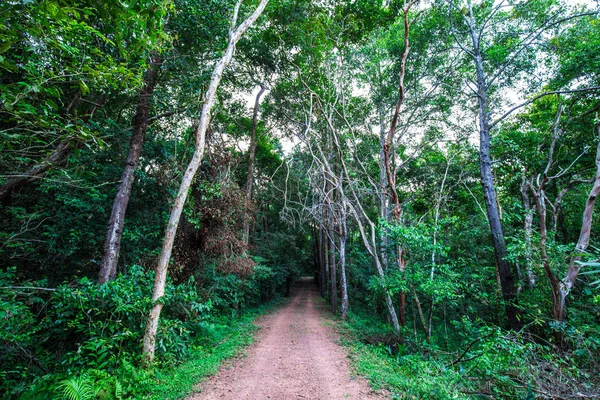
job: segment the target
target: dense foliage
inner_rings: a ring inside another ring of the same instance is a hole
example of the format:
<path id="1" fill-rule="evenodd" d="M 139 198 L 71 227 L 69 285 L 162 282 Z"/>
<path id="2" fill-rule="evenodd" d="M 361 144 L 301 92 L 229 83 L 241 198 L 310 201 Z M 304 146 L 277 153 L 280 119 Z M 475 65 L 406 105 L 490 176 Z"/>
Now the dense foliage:
<path id="1" fill-rule="evenodd" d="M 259 1 L 184 0 L 104 1 L 12 0 L 0 4 L 0 397 L 105 399 L 180 396 L 185 393 L 156 393 L 157 382 L 177 379 L 165 372 L 190 367 L 209 374 L 223 357 L 248 340 L 251 310 L 287 293 L 297 276 L 314 275 L 334 313 L 347 321 L 342 326 L 358 372 L 399 398 L 567 398 L 577 395 L 598 396 L 600 348 L 600 225 L 593 205 L 600 188 L 600 19 L 592 3 L 553 0 L 465 1 L 272 1 L 239 42 L 217 88 L 204 140 L 197 139 L 204 103 L 234 29 L 260 5 Z M 156 297 L 155 269 L 166 242 L 165 228 L 189 160 L 201 144 L 203 153 L 177 227 L 164 295 Z M 159 302 L 163 307 L 156 337 L 155 367 L 143 369 L 142 348 L 151 310 Z M 118 260 L 115 274 L 98 279 L 108 251 Z M 108 246 L 107 222 L 117 237 L 116 251 Z M 128 169 L 133 175 L 129 187 L 123 185 Z"/>

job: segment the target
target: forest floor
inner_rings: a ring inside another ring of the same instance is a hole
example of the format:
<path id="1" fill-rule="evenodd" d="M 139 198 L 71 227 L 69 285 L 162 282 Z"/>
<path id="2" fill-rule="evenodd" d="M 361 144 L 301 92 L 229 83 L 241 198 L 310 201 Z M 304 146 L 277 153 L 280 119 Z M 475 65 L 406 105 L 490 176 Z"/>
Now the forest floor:
<path id="1" fill-rule="evenodd" d="M 320 299 L 317 289 L 312 278 L 305 278 L 296 282 L 293 288 L 291 301 L 271 313 L 261 317 L 257 323 L 260 328 L 255 342 L 246 352 L 245 357 L 241 357 L 223 366 L 215 376 L 199 384 L 195 393 L 187 400 L 268 399 L 381 399 L 389 397 L 373 391 L 365 379 L 351 372 L 347 355 L 342 347 L 336 344 L 337 335 L 324 315 L 326 306 Z"/>

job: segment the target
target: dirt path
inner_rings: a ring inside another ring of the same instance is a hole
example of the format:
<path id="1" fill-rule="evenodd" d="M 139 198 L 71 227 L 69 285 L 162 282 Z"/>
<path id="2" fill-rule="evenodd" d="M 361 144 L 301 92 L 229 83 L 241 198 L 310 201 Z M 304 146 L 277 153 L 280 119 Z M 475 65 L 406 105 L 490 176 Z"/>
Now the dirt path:
<path id="1" fill-rule="evenodd" d="M 342 348 L 334 342 L 336 333 L 323 325 L 317 289 L 311 278 L 297 281 L 292 290 L 292 299 L 288 304 L 272 313 L 261 318 L 258 324 L 261 328 L 256 343 L 247 350 L 247 357 L 238 359 L 232 363 L 221 368 L 218 374 L 201 384 L 198 392 L 187 400 L 216 399 L 254 400 L 271 399 L 277 400 L 300 399 L 381 399 L 386 397 L 374 393 L 364 379 L 350 373 L 347 357 Z"/>

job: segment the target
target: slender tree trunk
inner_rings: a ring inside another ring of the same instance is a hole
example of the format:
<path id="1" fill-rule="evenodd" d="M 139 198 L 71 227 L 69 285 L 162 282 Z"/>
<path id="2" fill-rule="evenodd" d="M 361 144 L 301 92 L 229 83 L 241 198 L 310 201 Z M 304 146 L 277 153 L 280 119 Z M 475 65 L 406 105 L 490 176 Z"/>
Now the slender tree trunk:
<path id="1" fill-rule="evenodd" d="M 355 219 L 359 229 L 360 235 L 368 252 L 373 259 L 379 277 L 384 279 L 385 275 L 382 265 L 377 247 L 378 237 L 376 233 L 375 224 L 371 220 L 363 208 L 358 195 L 352 185 L 347 185 L 355 202 L 355 206 L 347 201 L 347 206 Z M 398 320 L 397 314 L 389 291 L 385 289 L 385 302 L 395 331 L 398 335 L 401 329 Z M 322 150 L 318 147 L 321 159 L 321 163 L 326 170 L 327 174 L 331 177 L 335 176 L 329 164 L 328 157 L 325 156 Z M 341 168 L 342 168 L 339 179 L 345 180 L 349 182 L 351 181 L 343 156 L 339 158 Z M 332 128 L 332 134 L 338 154 L 344 154 L 334 130 Z M 366 232 L 363 220 L 368 223 L 369 233 Z M 341 199 L 347 199 L 343 194 Z M 333 124 L 329 124 L 331 128 Z"/>
<path id="2" fill-rule="evenodd" d="M 253 179 L 256 149 L 256 140 L 257 124 L 260 101 L 260 98 L 265 90 L 265 86 L 261 84 L 260 89 L 256 97 L 253 113 L 250 147 L 249 148 L 249 153 L 246 190 L 246 204 L 247 208 L 252 200 Z M 250 226 L 250 221 L 253 217 L 246 212 L 244 223 L 244 234 L 243 239 L 246 246 L 249 242 Z"/>
<path id="3" fill-rule="evenodd" d="M 534 288 L 536 281 L 536 277 L 533 268 L 533 264 L 531 250 L 532 246 L 533 218 L 533 213 L 528 209 L 524 222 L 525 235 L 526 247 L 526 254 L 527 262 L 526 266 L 527 276 L 527 281 L 530 288 Z"/>
<path id="4" fill-rule="evenodd" d="M 342 207 L 343 207 L 342 213 L 344 214 L 341 219 L 340 224 L 340 233 L 339 237 L 340 249 L 339 248 L 340 256 L 340 267 L 341 289 L 341 316 L 343 320 L 346 320 L 348 315 L 349 303 L 346 272 L 346 245 L 347 237 L 346 214 L 345 206 L 343 203 Z M 345 202 L 343 199 L 342 201 L 344 204 Z"/>
<path id="5" fill-rule="evenodd" d="M 337 314 L 337 310 L 338 308 L 337 304 L 338 300 L 337 281 L 336 255 L 335 238 L 335 231 L 333 228 L 331 231 L 332 239 L 331 237 L 330 250 L 331 262 L 330 266 L 331 280 L 331 306 L 333 314 Z"/>
<path id="6" fill-rule="evenodd" d="M 379 198 L 380 202 L 379 209 L 379 217 L 381 221 L 386 221 L 389 219 L 388 198 L 385 188 L 387 187 L 388 180 L 387 180 L 385 159 L 384 148 L 386 140 L 386 127 L 384 119 L 384 110 L 383 106 L 379 106 L 380 128 L 380 154 L 379 165 L 380 169 L 379 180 L 380 189 Z M 381 236 L 380 251 L 382 263 L 386 271 L 388 267 L 388 259 L 389 235 L 386 228 L 381 228 Z"/>
<path id="7" fill-rule="evenodd" d="M 543 188 L 545 183 L 543 180 L 538 189 L 534 194 L 536 205 L 536 209 L 539 221 L 539 227 L 540 239 L 539 246 L 542 265 L 550 282 L 552 294 L 553 315 L 555 320 L 559 321 L 559 313 L 560 285 L 559 280 L 555 273 L 552 270 L 547 253 L 547 211 Z M 560 334 L 557 338 L 559 342 L 562 342 L 562 337 Z"/>
<path id="8" fill-rule="evenodd" d="M 393 221 L 398 224 L 401 223 L 401 217 L 402 211 L 396 186 L 396 171 L 393 167 L 392 157 L 393 141 L 399 117 L 400 111 L 404 101 L 405 95 L 404 79 L 405 77 L 407 59 L 411 48 L 409 40 L 410 28 L 411 23 L 409 19 L 409 14 L 410 8 L 419 0 L 413 0 L 403 8 L 404 36 L 404 50 L 401 56 L 398 90 L 398 99 L 394 111 L 389 129 L 383 147 L 383 155 L 389 193 L 393 207 L 392 211 Z M 405 326 L 406 320 L 406 294 L 401 292 L 399 298 L 399 320 L 402 326 Z M 397 247 L 397 265 L 403 276 L 406 266 L 404 255 L 404 250 L 399 244 Z"/>
<path id="9" fill-rule="evenodd" d="M 327 279 L 326 272 L 325 249 L 325 237 L 324 230 L 321 226 L 320 230 L 319 247 L 320 271 L 320 286 L 321 296 L 324 297 L 326 296 L 326 283 Z"/>
<path id="10" fill-rule="evenodd" d="M 437 259 L 438 227 L 441 205 L 445 186 L 449 170 L 453 157 L 448 157 L 447 163 L 438 194 L 437 196 L 434 217 L 433 244 L 433 248 L 431 258 L 430 281 L 433 283 L 435 275 Z M 430 339 L 432 331 L 432 325 L 433 311 L 435 304 L 435 296 L 432 294 L 431 301 L 431 306 L 428 313 L 428 319 L 426 331 L 426 336 L 428 343 Z"/>
<path id="11" fill-rule="evenodd" d="M 325 267 L 324 292 L 325 298 L 329 298 L 330 268 L 331 270 L 330 259 L 330 242 L 328 228 L 324 228 L 324 255 Z M 328 220 L 325 220 L 326 225 Z"/>
<path id="12" fill-rule="evenodd" d="M 567 272 L 564 279 L 560 283 L 559 299 L 558 322 L 564 322 L 566 318 L 566 298 L 570 291 L 574 286 L 581 267 L 577 262 L 581 260 L 581 254 L 586 251 L 589 244 L 594 206 L 597 198 L 600 193 L 600 140 L 598 143 L 595 164 L 596 162 L 596 172 L 594 182 L 587 199 L 582 218 L 582 225 L 578 241 L 570 259 Z M 600 122 L 597 126 L 598 135 L 600 139 Z"/>
<path id="13" fill-rule="evenodd" d="M 424 333 L 427 335 L 428 331 L 428 327 L 425 319 L 420 300 L 415 290 L 413 288 L 413 294 L 418 314 Z M 429 341 L 429 336 L 427 336 L 425 340 Z"/>
<path id="14" fill-rule="evenodd" d="M 398 315 L 401 326 L 406 326 L 406 292 L 401 292 L 399 296 L 399 315 Z M 397 265 L 402 276 L 404 280 L 405 275 L 404 274 L 406 270 L 406 263 L 404 255 L 404 250 L 400 245 L 396 246 Z"/>
<path id="15" fill-rule="evenodd" d="M 160 257 L 156 267 L 156 272 L 152 298 L 153 305 L 148 318 L 143 343 L 143 363 L 146 367 L 151 366 L 154 360 L 156 337 L 160 315 L 163 306 L 160 300 L 164 295 L 167 272 L 175 236 L 182 211 L 193 179 L 202 159 L 205 145 L 205 137 L 210 118 L 210 112 L 215 101 L 216 92 L 222 77 L 223 72 L 232 59 L 235 47 L 241 37 L 262 13 L 269 0 L 261 0 L 254 12 L 239 26 L 234 29 L 236 23 L 241 1 L 236 4 L 233 17 L 232 28 L 230 32 L 228 45 L 222 57 L 215 66 L 202 110 L 200 121 L 196 130 L 196 147 L 192 158 L 185 172 L 172 208 L 164 239 Z"/>
<path id="16" fill-rule="evenodd" d="M 327 193 L 329 199 L 330 211 L 330 217 L 328 222 L 330 235 L 329 240 L 330 255 L 331 259 L 330 266 L 330 274 L 331 308 L 333 313 L 337 314 L 338 293 L 337 286 L 337 276 L 336 253 L 335 239 L 336 231 L 336 209 L 334 208 L 336 195 L 335 190 L 340 188 L 332 183 Z M 329 145 L 329 162 L 330 166 L 334 160 L 334 155 L 333 142 L 331 139 L 332 132 L 330 136 Z M 335 180 L 338 182 L 337 175 L 335 175 Z M 331 171 L 335 173 L 335 166 Z M 334 176 L 331 177 L 333 180 Z"/>
<path id="17" fill-rule="evenodd" d="M 432 295 L 432 303 L 428 313 L 427 330 L 427 331 L 426 335 L 428 343 L 431 338 L 432 334 L 433 316 L 433 312 L 435 304 L 434 298 Z"/>
<path id="18" fill-rule="evenodd" d="M 150 99 L 152 95 L 157 81 L 158 71 L 162 60 L 160 56 L 153 55 L 148 69 L 145 74 L 144 83 L 139 96 L 128 153 L 118 189 L 114 200 L 104 247 L 104 254 L 98 278 L 100 284 L 110 281 L 116 276 L 120 245 L 126 211 L 132 190 L 135 176 L 134 174 L 140 158 L 148 124 L 150 104 Z"/>
<path id="19" fill-rule="evenodd" d="M 482 119 L 480 126 L 480 172 L 488 220 L 491 232 L 497 268 L 505 304 L 506 312 L 510 328 L 516 330 L 520 329 L 522 324 L 518 310 L 514 277 L 507 259 L 507 251 L 497 204 L 496 192 L 491 171 L 489 123 L 489 112 L 485 111 L 487 107 L 487 98 L 485 102 L 480 100 L 480 119 Z"/>
<path id="20" fill-rule="evenodd" d="M 320 272 L 321 269 L 319 253 L 319 245 L 318 232 L 316 228 L 313 228 L 313 258 L 316 283 L 318 283 L 320 288 L 321 279 Z"/>
<path id="21" fill-rule="evenodd" d="M 533 208 L 531 204 L 529 193 L 529 187 L 526 175 L 526 171 L 523 171 L 521 189 L 522 203 L 526 213 L 524 220 L 525 242 L 526 249 L 525 250 L 527 277 L 527 281 L 530 289 L 535 286 L 536 278 L 533 269 L 532 243 L 533 223 Z"/>
<path id="22" fill-rule="evenodd" d="M 380 278 L 384 278 L 385 276 L 384 268 L 378 254 L 377 245 L 378 238 L 375 231 L 375 224 L 371 221 L 360 203 L 360 199 L 353 187 L 350 184 L 349 187 L 357 206 L 360 211 L 360 215 L 354 207 L 350 207 L 350 209 L 358 226 L 360 235 L 368 252 L 374 260 L 377 273 Z M 391 322 L 395 332 L 399 334 L 401 329 L 396 311 L 390 293 L 385 289 L 385 300 Z M 343 159 L 341 157 L 341 165 L 343 169 L 343 176 L 350 182 L 350 177 Z M 363 218 L 368 222 L 370 232 L 368 235 L 361 218 Z M 341 150 L 338 143 L 338 150 L 341 151 Z"/>
<path id="23" fill-rule="evenodd" d="M 471 22 L 471 36 L 473 43 L 473 53 L 477 76 L 477 82 L 479 110 L 480 145 L 480 176 L 483 189 L 488 221 L 491 232 L 497 269 L 500 281 L 509 327 L 514 330 L 518 330 L 523 326 L 517 305 L 516 290 L 513 273 L 507 259 L 507 250 L 500 217 L 496 193 L 491 166 L 490 147 L 490 110 L 487 86 L 478 36 L 475 30 L 474 18 L 470 6 Z"/>
<path id="24" fill-rule="evenodd" d="M 353 215 L 357 223 L 361 237 L 365 246 L 375 263 L 376 269 L 379 277 L 383 278 L 385 275 L 382 265 L 377 253 L 376 242 L 377 244 L 377 237 L 375 233 L 375 227 L 371 220 L 369 221 L 370 235 L 368 235 L 361 219 L 356 210 L 353 210 Z M 394 329 L 397 334 L 399 334 L 401 329 L 398 319 L 398 316 L 394 307 L 391 296 L 387 290 L 385 292 L 385 300 L 389 315 Z M 358 204 L 362 214 L 365 218 L 366 215 L 360 204 Z M 355 200 L 358 200 L 356 193 L 352 189 Z M 345 172 L 346 176 L 348 177 L 346 170 Z"/>

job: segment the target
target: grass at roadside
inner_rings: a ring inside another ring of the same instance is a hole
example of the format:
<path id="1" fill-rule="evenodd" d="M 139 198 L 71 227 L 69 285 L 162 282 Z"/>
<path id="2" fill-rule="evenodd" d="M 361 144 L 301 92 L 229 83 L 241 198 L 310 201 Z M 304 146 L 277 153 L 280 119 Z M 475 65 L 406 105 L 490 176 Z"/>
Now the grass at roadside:
<path id="1" fill-rule="evenodd" d="M 376 318 L 366 310 L 356 307 L 345 322 L 329 315 L 340 334 L 340 343 L 347 348 L 352 366 L 358 375 L 364 376 L 375 390 L 384 389 L 389 392 L 392 399 L 465 399 L 506 398 L 531 400 L 540 395 L 545 398 L 555 397 L 547 394 L 553 392 L 561 394 L 560 398 L 576 397 L 597 398 L 597 378 L 593 371 L 574 367 L 572 357 L 559 352 L 553 353 L 550 347 L 533 341 L 526 334 L 504 330 L 482 324 L 476 324 L 465 318 L 451 322 L 452 327 L 447 334 L 443 329 L 437 332 L 426 343 L 424 335 L 418 335 L 406 328 L 400 336 L 394 334 L 388 325 Z"/>
<path id="2" fill-rule="evenodd" d="M 270 311 L 277 303 L 271 303 L 246 312 L 239 318 L 235 320 L 232 324 L 215 329 L 213 340 L 217 339 L 218 345 L 210 348 L 198 347 L 194 349 L 187 360 L 176 366 L 163 369 L 158 369 L 155 373 L 155 383 L 150 390 L 147 398 L 158 400 L 170 400 L 181 399 L 192 393 L 195 386 L 205 378 L 217 373 L 223 362 L 236 356 L 245 348 L 254 342 L 257 327 L 254 323 L 258 317 Z"/>
<path id="3" fill-rule="evenodd" d="M 340 334 L 340 344 L 347 348 L 352 367 L 357 374 L 366 378 L 374 390 L 378 391 L 385 390 L 392 399 L 458 399 L 469 398 L 465 394 L 460 392 L 460 374 L 453 370 L 445 368 L 443 361 L 433 359 L 422 353 L 410 353 L 402 340 L 392 333 L 388 325 L 374 319 L 366 312 L 359 310 L 349 314 L 347 321 L 336 320 L 335 327 Z"/>
<path id="4" fill-rule="evenodd" d="M 97 399 L 139 399 L 170 400 L 183 399 L 194 391 L 195 386 L 205 378 L 218 372 L 223 362 L 240 354 L 242 350 L 253 342 L 258 328 L 254 323 L 257 318 L 273 309 L 281 301 L 274 301 L 264 305 L 244 311 L 240 317 L 233 318 L 221 317 L 212 319 L 207 323 L 197 327 L 197 337 L 195 342 L 186 353 L 184 359 L 177 360 L 171 359 L 158 364 L 152 369 L 147 370 L 139 367 L 139 359 L 123 358 L 118 367 L 111 371 L 94 368 L 83 369 L 78 373 L 71 373 L 70 376 L 48 374 L 37 381 L 29 390 L 19 397 L 21 400 L 70 399 L 92 400 Z"/>
<path id="5" fill-rule="evenodd" d="M 467 398 L 464 394 L 460 394 L 458 390 L 460 376 L 452 371 L 445 373 L 440 373 L 443 369 L 443 365 L 439 362 L 423 360 L 421 355 L 415 354 L 403 356 L 401 360 L 389 354 L 387 348 L 363 343 L 355 338 L 353 339 L 346 336 L 341 343 L 350 349 L 351 364 L 358 374 L 365 377 L 376 391 L 383 389 L 391 393 L 391 399 L 421 399 L 425 398 L 446 399 L 452 399 Z"/>

